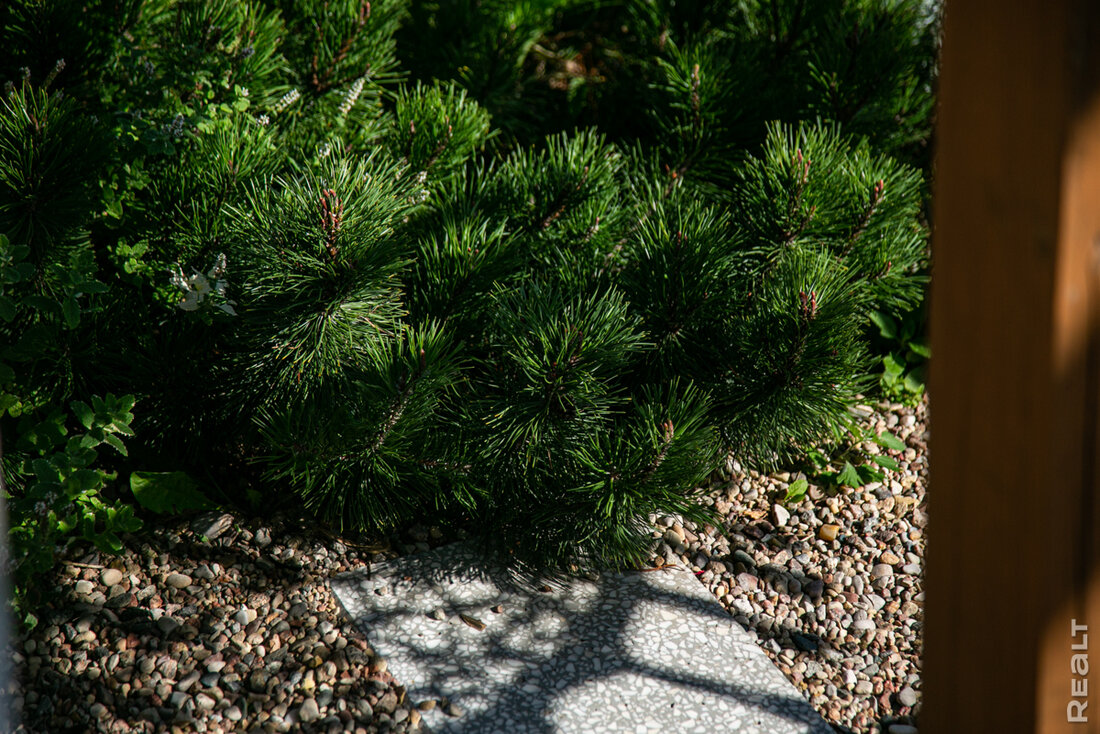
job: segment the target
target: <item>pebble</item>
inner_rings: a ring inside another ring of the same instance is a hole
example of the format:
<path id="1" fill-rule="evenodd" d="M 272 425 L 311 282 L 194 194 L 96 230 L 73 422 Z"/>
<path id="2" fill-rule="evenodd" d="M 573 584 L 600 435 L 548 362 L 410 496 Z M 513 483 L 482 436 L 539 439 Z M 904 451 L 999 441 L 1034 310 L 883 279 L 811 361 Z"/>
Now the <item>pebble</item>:
<path id="1" fill-rule="evenodd" d="M 819 530 L 818 536 L 821 540 L 828 541 L 834 541 L 837 537 L 840 527 L 839 525 L 833 524 L 823 524 Z"/>
<path id="2" fill-rule="evenodd" d="M 246 626 L 256 619 L 258 613 L 254 610 L 243 606 L 234 616 L 234 621 L 235 621 L 242 626 Z"/>
<path id="3" fill-rule="evenodd" d="M 213 512 L 203 514 L 194 520 L 191 524 L 191 528 L 194 534 L 201 538 L 205 537 L 208 541 L 212 541 L 218 538 L 227 530 L 231 527 L 234 520 L 233 514 Z"/>
<path id="4" fill-rule="evenodd" d="M 392 691 L 388 691 L 372 706 L 376 711 L 387 714 L 392 714 L 397 707 L 398 703 L 398 696 Z"/>
<path id="5" fill-rule="evenodd" d="M 898 701 L 904 706 L 913 707 L 917 702 L 918 698 L 916 693 L 913 688 L 907 686 L 898 693 Z"/>
<path id="6" fill-rule="evenodd" d="M 298 719 L 304 723 L 311 723 L 320 718 L 320 713 L 317 701 L 312 697 L 306 699 L 299 708 L 298 713 Z"/>
<path id="7" fill-rule="evenodd" d="M 156 625 L 166 636 L 169 635 L 181 627 L 181 623 L 173 617 L 165 615 L 161 617 L 157 620 Z"/>
<path id="8" fill-rule="evenodd" d="M 177 589 L 184 589 L 191 585 L 192 579 L 188 575 L 177 573 L 170 573 L 166 579 L 167 586 Z"/>
<path id="9" fill-rule="evenodd" d="M 916 727 L 906 724 L 896 723 L 890 725 L 888 728 L 888 734 L 919 734 L 918 730 Z"/>
<path id="10" fill-rule="evenodd" d="M 786 526 L 791 516 L 789 511 L 783 505 L 776 503 L 778 504 L 773 505 L 773 516 L 775 520 L 775 524 L 780 527 Z"/>
<path id="11" fill-rule="evenodd" d="M 108 568 L 103 570 L 100 576 L 101 583 L 105 586 L 112 587 L 120 583 L 123 577 L 122 571 L 112 568 Z"/>

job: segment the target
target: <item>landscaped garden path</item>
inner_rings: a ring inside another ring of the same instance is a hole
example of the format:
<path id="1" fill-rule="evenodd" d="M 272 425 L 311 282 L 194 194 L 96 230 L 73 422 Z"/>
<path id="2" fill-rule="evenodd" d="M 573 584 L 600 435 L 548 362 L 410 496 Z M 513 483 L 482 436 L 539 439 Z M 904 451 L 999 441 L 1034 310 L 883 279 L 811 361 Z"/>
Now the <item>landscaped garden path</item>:
<path id="1" fill-rule="evenodd" d="M 454 674 L 444 664 L 435 683 L 455 686 L 453 695 L 393 675 L 411 661 L 399 654 L 387 661 L 381 629 L 361 628 L 343 611 L 329 584 L 362 583 L 369 568 L 380 579 L 388 563 L 414 563 L 415 556 L 460 539 L 430 525 L 413 527 L 387 547 L 356 545 L 278 520 L 263 524 L 216 513 L 160 525 L 130 539 L 120 558 L 91 553 L 67 559 L 57 579 L 42 579 L 62 591 L 37 628 L 20 640 L 16 658 L 22 677 L 21 711 L 26 731 L 366 731 L 414 731 L 428 723 L 447 731 L 489 731 L 476 704 L 462 709 L 463 669 Z M 636 617 L 619 620 L 654 637 L 663 633 L 645 626 L 662 618 L 669 637 L 719 633 L 722 607 L 732 614 L 731 637 L 752 637 L 787 680 L 774 690 L 799 691 L 819 714 L 843 730 L 912 734 L 913 712 L 919 707 L 926 428 L 926 409 L 884 405 L 861 415 L 874 432 L 892 431 L 907 447 L 892 453 L 900 468 L 881 481 L 852 490 L 814 481 L 802 503 L 776 507 L 795 476 L 746 473 L 735 463 L 714 480 L 709 501 L 726 521 L 727 536 L 712 528 L 686 527 L 674 518 L 655 518 L 656 565 L 674 564 L 686 569 L 634 574 L 669 604 L 635 605 Z M 504 599 L 499 612 L 471 614 L 440 602 L 422 612 L 422 623 L 505 644 L 495 614 L 518 636 L 535 633 Z M 695 686 L 697 704 L 736 685 L 739 662 L 752 657 L 730 654 L 727 669 L 716 669 L 705 641 L 699 641 L 698 660 L 667 659 L 666 691 L 684 690 L 693 662 L 714 687 Z M 611 574 L 584 593 L 533 592 L 582 609 L 594 609 Z M 592 731 L 635 731 L 620 727 L 605 699 L 593 699 Z M 783 695 L 744 690 L 760 717 Z M 552 692 L 541 685 L 523 693 L 555 711 Z M 696 710 L 685 707 L 681 724 L 685 731 L 704 730 Z M 749 718 L 730 728 L 712 718 L 707 731 L 755 731 Z M 639 650 L 635 662 L 650 659 Z"/>

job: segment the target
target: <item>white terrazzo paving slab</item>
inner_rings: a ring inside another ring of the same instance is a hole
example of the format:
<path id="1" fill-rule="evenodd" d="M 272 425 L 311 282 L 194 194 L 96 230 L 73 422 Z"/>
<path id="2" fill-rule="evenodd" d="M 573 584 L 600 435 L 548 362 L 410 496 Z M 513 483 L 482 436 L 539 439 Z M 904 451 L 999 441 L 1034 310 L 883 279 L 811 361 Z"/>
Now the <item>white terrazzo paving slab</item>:
<path id="1" fill-rule="evenodd" d="M 335 594 L 413 701 L 447 698 L 464 712 L 456 718 L 437 708 L 423 712 L 425 724 L 431 732 L 460 734 L 689 733 L 829 734 L 833 731 L 691 572 L 681 569 L 603 575 L 596 581 L 578 581 L 547 591 L 528 590 L 512 582 L 504 570 L 485 568 L 485 559 L 463 543 L 374 565 L 370 573 L 341 574 L 330 581 Z"/>

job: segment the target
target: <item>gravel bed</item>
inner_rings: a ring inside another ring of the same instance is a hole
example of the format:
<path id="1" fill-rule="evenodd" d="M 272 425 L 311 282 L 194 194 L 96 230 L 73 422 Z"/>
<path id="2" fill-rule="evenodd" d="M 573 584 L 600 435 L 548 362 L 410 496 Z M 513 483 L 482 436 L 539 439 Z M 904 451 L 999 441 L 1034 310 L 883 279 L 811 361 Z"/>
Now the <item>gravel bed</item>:
<path id="1" fill-rule="evenodd" d="M 19 640 L 14 656 L 22 685 L 15 702 L 23 722 L 20 732 L 345 732 L 402 732 L 419 730 L 420 710 L 438 702 L 407 700 L 403 687 L 388 674 L 386 660 L 375 656 L 362 634 L 346 618 L 326 582 L 331 575 L 364 566 L 368 560 L 397 555 L 392 550 L 354 548 L 336 539 L 296 531 L 285 525 L 242 527 L 231 514 L 213 513 L 131 536 L 121 557 L 94 553 L 64 563 L 56 578 L 43 581 L 60 587 L 60 597 L 42 613 L 40 625 Z M 418 540 L 401 549 L 407 552 L 429 549 L 429 541 L 446 541 L 439 529 L 413 528 Z"/>
<path id="2" fill-rule="evenodd" d="M 288 732 L 409 732 L 421 730 L 420 711 L 448 701 L 412 701 L 343 612 L 327 585 L 328 577 L 403 553 L 424 551 L 455 538 L 436 527 L 413 526 L 396 547 L 367 547 L 323 535 L 283 518 L 261 526 L 218 512 L 187 520 L 175 520 L 128 538 L 121 557 L 94 552 L 67 560 L 49 582 L 60 590 L 34 630 L 20 638 L 14 656 L 21 682 L 16 702 L 26 732 Z M 838 731 L 910 734 L 920 705 L 927 417 L 925 402 L 915 408 L 886 404 L 863 410 L 864 425 L 878 432 L 888 430 L 907 443 L 905 451 L 889 451 L 868 443 L 865 451 L 891 454 L 901 465 L 880 484 L 832 492 L 812 484 L 804 502 L 789 508 L 777 504 L 796 475 L 747 472 L 733 461 L 713 483 L 707 500 L 724 520 L 725 537 L 712 527 L 697 528 L 671 517 L 656 518 L 654 564 L 685 562 L 745 628 L 752 632 L 779 668 Z"/>
<path id="3" fill-rule="evenodd" d="M 682 562 L 693 568 L 703 582 L 746 629 L 750 631 L 784 674 L 839 731 L 914 734 L 921 697 L 921 657 L 924 595 L 922 590 L 927 469 L 927 400 L 914 408 L 893 404 L 861 408 L 862 424 L 878 433 L 889 431 L 906 443 L 905 451 L 889 451 L 869 442 L 862 447 L 867 454 L 888 453 L 900 466 L 881 482 L 854 489 L 827 490 L 811 483 L 807 497 L 793 508 L 780 505 L 790 482 L 806 476 L 784 472 L 766 476 L 743 470 L 734 460 L 720 476 L 707 500 L 725 520 L 726 538 L 712 527 L 698 528 L 672 517 L 658 518 L 654 538 L 661 538 L 652 564 Z"/>

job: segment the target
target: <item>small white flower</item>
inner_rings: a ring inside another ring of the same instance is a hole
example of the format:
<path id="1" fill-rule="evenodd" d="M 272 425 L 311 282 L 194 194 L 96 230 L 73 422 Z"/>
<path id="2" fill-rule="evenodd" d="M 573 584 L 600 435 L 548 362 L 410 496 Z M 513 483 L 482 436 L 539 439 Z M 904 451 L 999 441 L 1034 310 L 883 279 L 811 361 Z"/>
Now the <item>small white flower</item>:
<path id="1" fill-rule="evenodd" d="M 331 145 L 327 142 L 319 146 L 318 151 L 318 156 L 321 158 L 326 158 L 331 152 Z"/>
<path id="2" fill-rule="evenodd" d="M 357 100 L 361 93 L 365 82 L 365 77 L 358 77 L 346 93 L 339 109 L 339 114 L 341 118 L 346 117 Z"/>
<path id="3" fill-rule="evenodd" d="M 212 291 L 209 281 L 205 275 L 196 271 L 189 280 L 189 285 L 198 295 L 199 302 Z"/>
<path id="4" fill-rule="evenodd" d="M 185 291 L 189 289 L 189 287 L 182 273 L 181 267 L 177 264 L 175 267 L 175 271 L 170 274 L 170 280 L 171 284 Z"/>
<path id="5" fill-rule="evenodd" d="M 267 114 L 263 114 L 257 118 L 257 122 L 262 126 L 266 126 L 270 124 L 270 118 Z"/>
<path id="6" fill-rule="evenodd" d="M 227 260 L 224 253 L 219 253 L 214 264 L 207 274 L 209 278 L 214 279 L 218 278 L 225 273 L 227 265 Z"/>
<path id="7" fill-rule="evenodd" d="M 277 114 L 282 112 L 300 98 L 300 92 L 295 88 L 286 93 L 276 104 L 273 112 Z"/>
<path id="8" fill-rule="evenodd" d="M 247 87 L 241 87 L 240 89 L 240 93 L 242 97 L 246 97 L 246 99 L 249 95 L 249 91 Z"/>

